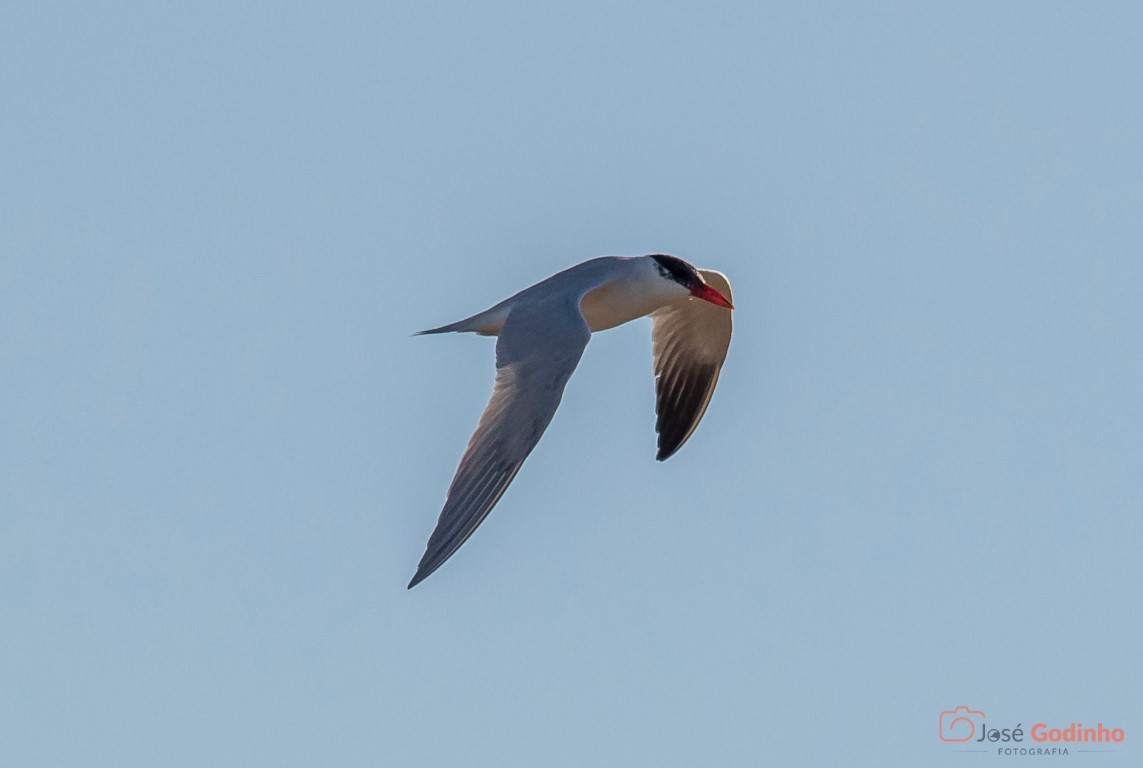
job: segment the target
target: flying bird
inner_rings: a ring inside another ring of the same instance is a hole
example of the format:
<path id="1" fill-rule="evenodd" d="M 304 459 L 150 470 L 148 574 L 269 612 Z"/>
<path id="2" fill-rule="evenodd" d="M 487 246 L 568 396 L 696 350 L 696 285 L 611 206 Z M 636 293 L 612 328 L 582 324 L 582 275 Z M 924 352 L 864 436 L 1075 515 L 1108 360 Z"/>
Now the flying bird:
<path id="1" fill-rule="evenodd" d="M 593 332 L 609 329 L 640 317 L 651 315 L 659 461 L 669 458 L 689 439 L 707 409 L 729 346 L 731 334 L 731 290 L 727 278 L 719 272 L 699 269 L 671 255 L 658 254 L 633 257 L 606 256 L 586 261 L 554 275 L 469 318 L 417 334 L 468 332 L 497 337 L 495 385 L 490 399 L 460 461 L 435 528 L 409 588 L 423 581 L 457 551 L 495 506 L 552 420 L 566 386 Z"/>

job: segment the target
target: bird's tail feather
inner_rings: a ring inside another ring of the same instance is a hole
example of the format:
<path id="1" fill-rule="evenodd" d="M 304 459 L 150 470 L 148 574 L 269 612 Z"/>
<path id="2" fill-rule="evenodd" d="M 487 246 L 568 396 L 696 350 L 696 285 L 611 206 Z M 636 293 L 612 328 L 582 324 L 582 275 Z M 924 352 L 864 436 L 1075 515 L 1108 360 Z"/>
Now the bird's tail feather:
<path id="1" fill-rule="evenodd" d="M 418 332 L 414 335 L 438 334 L 452 332 L 473 332 L 485 336 L 498 334 L 507 316 L 507 309 L 500 304 L 490 309 L 459 321 L 438 327 Z"/>
<path id="2" fill-rule="evenodd" d="M 412 335 L 425 335 L 445 333 L 450 332 L 468 330 L 464 327 L 468 320 L 463 320 L 435 328 L 419 331 Z"/>

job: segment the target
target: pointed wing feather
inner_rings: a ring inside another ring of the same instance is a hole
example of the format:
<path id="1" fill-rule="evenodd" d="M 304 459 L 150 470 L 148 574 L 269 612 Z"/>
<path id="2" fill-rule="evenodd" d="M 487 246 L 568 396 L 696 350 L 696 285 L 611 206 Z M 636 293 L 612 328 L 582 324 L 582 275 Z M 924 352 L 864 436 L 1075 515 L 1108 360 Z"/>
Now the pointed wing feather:
<path id="1" fill-rule="evenodd" d="M 653 322 L 652 334 L 656 393 L 658 448 L 657 460 L 662 461 L 674 454 L 687 440 L 694 431 L 709 405 L 730 341 L 732 329 L 731 311 L 697 299 L 685 298 L 670 304 L 652 314 Z M 698 270 L 705 282 L 732 301 L 730 285 L 724 275 L 716 271 Z"/>
<path id="2" fill-rule="evenodd" d="M 467 446 L 447 494 L 446 502 L 409 588 L 423 580 L 454 554 L 494 507 L 549 424 L 561 400 L 565 385 L 578 363 L 591 335 L 577 303 L 569 303 L 553 307 L 551 302 L 513 307 L 501 329 L 496 348 L 496 378 L 493 393 Z"/>

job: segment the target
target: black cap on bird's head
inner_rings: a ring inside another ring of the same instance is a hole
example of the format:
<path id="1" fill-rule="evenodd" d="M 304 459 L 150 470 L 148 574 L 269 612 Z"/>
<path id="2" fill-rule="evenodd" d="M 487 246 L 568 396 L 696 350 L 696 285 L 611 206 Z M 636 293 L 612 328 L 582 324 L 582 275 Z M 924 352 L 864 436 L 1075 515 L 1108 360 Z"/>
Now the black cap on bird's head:
<path id="1" fill-rule="evenodd" d="M 709 302 L 718 306 L 730 309 L 734 308 L 730 300 L 714 289 L 707 285 L 695 267 L 680 258 L 664 254 L 653 254 L 649 256 L 656 264 L 660 274 L 666 279 L 672 280 L 690 291 L 692 296 Z"/>

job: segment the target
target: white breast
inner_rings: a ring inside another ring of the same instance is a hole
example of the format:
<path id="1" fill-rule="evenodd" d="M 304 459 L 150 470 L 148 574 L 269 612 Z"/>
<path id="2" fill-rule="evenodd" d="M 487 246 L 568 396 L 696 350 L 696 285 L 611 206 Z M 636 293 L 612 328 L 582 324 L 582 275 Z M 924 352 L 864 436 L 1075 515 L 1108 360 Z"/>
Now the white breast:
<path id="1" fill-rule="evenodd" d="M 618 280 L 593 289 L 586 294 L 581 302 L 581 311 L 592 332 L 609 329 L 651 313 L 662 305 L 665 297 L 649 290 L 641 281 Z"/>

